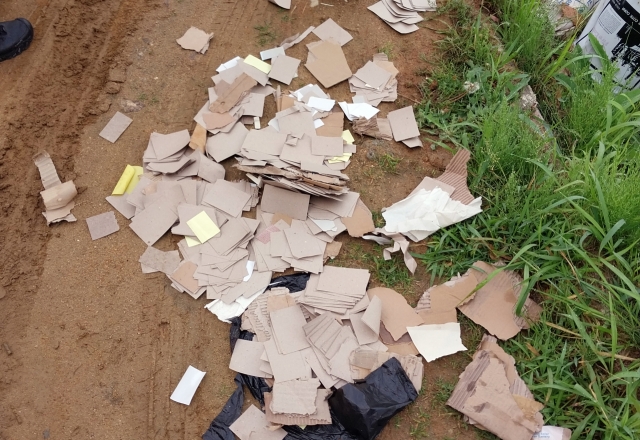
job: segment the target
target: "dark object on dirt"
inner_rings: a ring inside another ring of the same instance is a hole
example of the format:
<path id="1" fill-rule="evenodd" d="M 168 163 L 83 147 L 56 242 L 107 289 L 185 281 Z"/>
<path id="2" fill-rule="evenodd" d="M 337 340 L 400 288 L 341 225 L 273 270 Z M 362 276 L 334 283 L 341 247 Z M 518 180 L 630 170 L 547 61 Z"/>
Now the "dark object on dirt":
<path id="1" fill-rule="evenodd" d="M 349 434 L 336 418 L 332 410 L 331 414 L 333 423 L 330 425 L 319 425 L 307 426 L 304 430 L 298 426 L 283 426 L 282 428 L 288 433 L 284 440 L 357 440 L 357 438 Z"/>
<path id="2" fill-rule="evenodd" d="M 23 18 L 19 18 L 12 21 L 0 22 L 0 62 L 14 58 L 28 48 L 33 38 L 33 28 L 30 22 Z"/>
<path id="3" fill-rule="evenodd" d="M 7 354 L 8 355 L 12 355 L 12 351 L 9 346 L 7 342 L 3 343 L 3 347 Z"/>
<path id="4" fill-rule="evenodd" d="M 390 419 L 397 413 L 417 398 L 418 393 L 396 358 L 391 358 L 367 377 L 363 383 L 348 384 L 339 389 L 330 397 L 329 402 L 333 415 L 344 425 L 347 431 L 361 440 L 372 440 L 376 438 Z"/>

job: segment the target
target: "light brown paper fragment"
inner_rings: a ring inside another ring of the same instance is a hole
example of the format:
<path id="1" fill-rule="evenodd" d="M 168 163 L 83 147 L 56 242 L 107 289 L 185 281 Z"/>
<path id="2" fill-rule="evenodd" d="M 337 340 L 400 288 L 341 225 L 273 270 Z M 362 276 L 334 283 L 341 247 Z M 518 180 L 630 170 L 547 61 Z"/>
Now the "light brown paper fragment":
<path id="1" fill-rule="evenodd" d="M 379 297 L 382 303 L 382 308 L 381 319 L 385 327 L 393 337 L 394 341 L 398 341 L 403 335 L 407 333 L 407 327 L 417 326 L 423 324 L 422 318 L 409 305 L 404 297 L 392 289 L 378 287 L 366 291 L 371 300 L 375 296 Z"/>
<path id="2" fill-rule="evenodd" d="M 115 143 L 122 134 L 128 127 L 132 123 L 132 119 L 125 115 L 120 112 L 116 112 L 112 118 L 99 134 L 99 136 L 107 140 L 112 143 Z"/>
<path id="3" fill-rule="evenodd" d="M 115 217 L 113 210 L 105 213 L 90 217 L 86 219 L 89 230 L 92 240 L 96 240 L 116 232 L 119 230 L 119 226 Z"/>

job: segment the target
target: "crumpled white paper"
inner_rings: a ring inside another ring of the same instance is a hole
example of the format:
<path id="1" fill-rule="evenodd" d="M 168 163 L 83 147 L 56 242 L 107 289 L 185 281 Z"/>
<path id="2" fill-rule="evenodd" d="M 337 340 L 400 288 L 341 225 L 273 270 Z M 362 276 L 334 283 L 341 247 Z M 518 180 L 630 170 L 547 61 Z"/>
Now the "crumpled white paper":
<path id="1" fill-rule="evenodd" d="M 445 227 L 469 218 L 482 212 L 480 196 L 467 205 L 451 199 L 448 193 L 438 187 L 429 191 L 422 189 L 402 200 L 385 209 L 382 214 L 386 222 L 384 230 L 390 233 L 401 233 L 415 242 L 421 241 L 438 230 Z"/>
<path id="2" fill-rule="evenodd" d="M 241 315 L 256 298 L 265 292 L 266 288 L 265 288 L 248 298 L 242 296 L 238 298 L 231 304 L 227 304 L 221 300 L 217 299 L 206 305 L 205 308 L 215 315 L 223 322 L 230 323 L 232 318 L 236 317 Z"/>

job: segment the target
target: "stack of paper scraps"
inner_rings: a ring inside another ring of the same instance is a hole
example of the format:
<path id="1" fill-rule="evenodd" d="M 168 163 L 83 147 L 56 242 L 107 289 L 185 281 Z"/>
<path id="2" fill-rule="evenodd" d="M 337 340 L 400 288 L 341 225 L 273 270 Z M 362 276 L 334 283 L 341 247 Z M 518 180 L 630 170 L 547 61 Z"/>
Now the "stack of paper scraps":
<path id="1" fill-rule="evenodd" d="M 77 194 L 77 190 L 73 181 L 61 182 L 50 156 L 46 151 L 38 152 L 34 157 L 34 162 L 39 171 L 44 190 L 40 192 L 46 211 L 42 213 L 48 224 L 62 221 L 73 222 L 77 220 L 71 212 L 75 205 L 74 199 Z"/>
<path id="2" fill-rule="evenodd" d="M 182 37 L 176 40 L 176 41 L 183 49 L 195 51 L 202 54 L 206 53 L 209 47 L 209 42 L 213 37 L 213 33 L 209 34 L 195 27 L 190 27 Z"/>
<path id="3" fill-rule="evenodd" d="M 384 319 L 399 320 L 398 316 L 388 319 L 387 314 L 393 312 L 374 295 L 370 302 L 366 289 L 370 274 L 366 270 L 335 267 L 326 267 L 324 272 L 318 276 L 312 275 L 305 291 L 292 293 L 287 288 L 274 288 L 259 296 L 242 316 L 242 328 L 256 334 L 253 341 L 238 340 L 230 360 L 230 369 L 242 373 L 265 378 L 273 385 L 272 391 L 265 395 L 265 421 L 279 425 L 311 425 L 332 423 L 327 400 L 333 387 L 339 387 L 364 378 L 392 357 L 396 357 L 418 391 L 422 386 L 423 364 L 416 355 L 391 353 L 378 337 Z M 310 292 L 314 300 L 310 301 Z"/>
<path id="4" fill-rule="evenodd" d="M 405 34 L 417 31 L 419 28 L 416 24 L 424 19 L 417 12 L 436 11 L 436 0 L 382 0 L 367 8 L 379 17 L 395 30 L 401 34 Z"/>
<path id="5" fill-rule="evenodd" d="M 402 251 L 408 268 L 413 273 L 418 265 L 408 251 L 409 244 L 405 236 L 415 242 L 423 240 L 438 230 L 471 217 L 481 212 L 481 197 L 474 198 L 469 191 L 467 185 L 467 163 L 470 158 L 469 150 L 460 149 L 454 156 L 443 174 L 436 179 L 425 177 L 421 183 L 404 199 L 383 210 L 382 215 L 386 222 L 384 227 L 376 229 L 375 233 L 388 237 L 366 236 L 364 238 L 376 241 L 381 244 L 389 244 L 393 240 L 394 246 L 384 250 L 384 259 L 391 259 L 390 253 Z"/>

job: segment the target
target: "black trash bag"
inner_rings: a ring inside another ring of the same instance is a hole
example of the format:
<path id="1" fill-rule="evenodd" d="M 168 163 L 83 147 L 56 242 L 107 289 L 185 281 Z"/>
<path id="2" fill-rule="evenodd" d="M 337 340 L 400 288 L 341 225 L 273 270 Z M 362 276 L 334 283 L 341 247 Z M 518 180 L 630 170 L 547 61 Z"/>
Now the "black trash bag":
<path id="1" fill-rule="evenodd" d="M 418 393 L 397 359 L 391 358 L 367 377 L 364 382 L 355 384 L 348 384 L 337 390 L 329 399 L 332 414 L 352 435 L 361 440 L 374 440 L 392 417 L 417 398 Z"/>
<path id="2" fill-rule="evenodd" d="M 269 290 L 274 287 L 284 287 L 288 288 L 291 293 L 299 292 L 305 289 L 308 281 L 310 277 L 310 273 L 300 273 L 298 274 L 288 275 L 279 277 L 272 279 L 267 290 Z"/>
<path id="3" fill-rule="evenodd" d="M 229 428 L 232 423 L 241 415 L 244 398 L 243 383 L 241 378 L 241 374 L 237 374 L 234 381 L 236 385 L 236 389 L 226 403 L 222 410 L 211 423 L 207 431 L 202 436 L 202 440 L 235 440 L 235 436 Z"/>
<path id="4" fill-rule="evenodd" d="M 284 440 L 358 440 L 357 437 L 352 436 L 337 419 L 331 410 L 332 425 L 311 425 L 303 429 L 296 425 L 288 426 L 281 427 L 288 433 Z"/>

